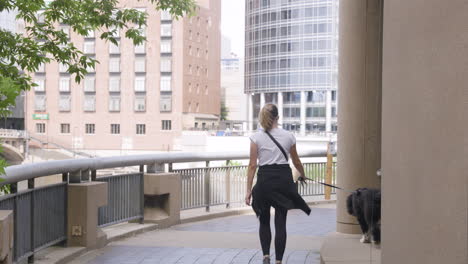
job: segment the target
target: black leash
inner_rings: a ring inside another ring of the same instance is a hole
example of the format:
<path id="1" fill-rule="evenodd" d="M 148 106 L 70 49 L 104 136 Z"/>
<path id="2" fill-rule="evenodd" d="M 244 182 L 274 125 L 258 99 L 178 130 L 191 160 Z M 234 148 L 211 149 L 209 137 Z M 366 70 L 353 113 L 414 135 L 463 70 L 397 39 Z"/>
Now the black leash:
<path id="1" fill-rule="evenodd" d="M 352 193 L 355 191 L 351 191 L 340 187 L 325 183 L 315 180 L 305 177 L 304 177 L 306 180 L 318 183 L 323 185 L 326 186 L 333 188 L 342 190 L 346 192 Z M 305 183 L 305 181 L 301 181 L 301 183 Z"/>

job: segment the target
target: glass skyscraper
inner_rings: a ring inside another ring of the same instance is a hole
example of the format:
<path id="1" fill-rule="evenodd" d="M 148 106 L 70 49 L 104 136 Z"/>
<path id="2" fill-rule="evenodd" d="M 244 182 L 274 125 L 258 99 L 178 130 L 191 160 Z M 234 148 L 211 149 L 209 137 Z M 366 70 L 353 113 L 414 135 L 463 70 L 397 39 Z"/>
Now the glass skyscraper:
<path id="1" fill-rule="evenodd" d="M 246 0 L 246 31 L 245 62 L 245 92 L 249 97 L 249 114 L 251 129 L 257 129 L 259 109 L 266 103 L 276 103 L 279 108 L 283 128 L 303 134 L 314 132 L 336 131 L 336 117 L 338 45 L 338 0 Z"/>

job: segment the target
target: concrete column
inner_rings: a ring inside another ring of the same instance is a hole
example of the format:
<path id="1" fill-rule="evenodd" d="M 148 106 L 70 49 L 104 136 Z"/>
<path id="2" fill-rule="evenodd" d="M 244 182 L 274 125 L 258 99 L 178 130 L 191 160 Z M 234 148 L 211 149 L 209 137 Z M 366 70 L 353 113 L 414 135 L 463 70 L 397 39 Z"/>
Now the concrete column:
<path id="1" fill-rule="evenodd" d="M 265 93 L 260 93 L 260 109 L 264 107 L 263 106 L 265 105 Z"/>
<path id="2" fill-rule="evenodd" d="M 331 132 L 331 119 L 332 105 L 331 107 L 332 101 L 331 94 L 331 90 L 327 90 L 326 93 L 326 132 Z"/>
<path id="3" fill-rule="evenodd" d="M 68 221 L 67 240 L 68 246 L 82 246 L 92 249 L 102 247 L 107 243 L 107 237 L 98 226 L 98 208 L 107 205 L 108 191 L 108 185 L 104 182 L 87 182 L 85 183 L 68 185 L 68 198 L 67 202 L 68 212 Z"/>
<path id="4" fill-rule="evenodd" d="M 300 134 L 301 136 L 305 136 L 306 132 L 306 111 L 307 95 L 305 91 L 301 91 L 300 104 Z"/>
<path id="5" fill-rule="evenodd" d="M 376 175 L 376 171 L 380 168 L 381 152 L 381 52 L 382 15 L 383 0 L 353 0 L 353 1 L 340 1 L 339 64 L 339 87 L 341 87 L 339 95 L 339 104 L 337 170 L 337 185 L 343 188 L 353 190 L 360 187 L 380 187 L 379 179 Z M 337 192 L 337 231 L 344 233 L 361 233 L 360 229 L 355 218 L 347 213 L 346 206 L 346 200 L 348 193 L 341 191 Z"/>
<path id="6" fill-rule="evenodd" d="M 248 110 L 248 115 L 247 119 L 248 123 L 248 129 L 249 131 L 253 131 L 253 95 L 251 94 L 247 94 Z"/>
<path id="7" fill-rule="evenodd" d="M 176 224 L 180 224 L 181 178 L 180 174 L 172 173 L 162 173 L 156 174 L 148 173 L 144 175 L 144 193 L 145 197 L 144 220 L 146 222 L 157 223 L 159 228 L 165 228 Z"/>
<path id="8" fill-rule="evenodd" d="M 280 92 L 278 94 L 278 104 L 279 120 L 279 124 L 282 125 L 283 117 L 283 94 L 284 93 Z"/>
<path id="9" fill-rule="evenodd" d="M 8 264 L 13 263 L 13 258 L 14 222 L 13 211 L 9 210 L 1 210 L 0 213 L 0 264 Z"/>
<path id="10" fill-rule="evenodd" d="M 411 263 L 437 264 L 442 263 L 468 263 L 468 130 L 468 19 L 468 5 L 466 0 L 441 1 L 437 0 L 425 0 L 423 1 L 385 1 L 384 24 L 382 137 L 382 264 Z"/>

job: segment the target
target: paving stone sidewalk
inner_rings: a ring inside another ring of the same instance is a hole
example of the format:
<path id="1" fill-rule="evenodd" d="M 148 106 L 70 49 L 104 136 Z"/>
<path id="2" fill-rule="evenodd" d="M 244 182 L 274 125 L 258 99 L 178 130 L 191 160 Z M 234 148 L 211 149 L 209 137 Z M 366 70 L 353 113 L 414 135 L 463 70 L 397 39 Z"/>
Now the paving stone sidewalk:
<path id="1" fill-rule="evenodd" d="M 72 262 L 76 263 L 86 263 L 95 264 L 99 263 L 146 264 L 227 264 L 231 263 L 240 264 L 262 263 L 262 254 L 258 237 L 258 221 L 253 213 L 248 215 L 233 216 L 175 226 L 171 228 L 149 232 L 109 244 L 107 247 L 87 254 Z M 336 219 L 335 204 L 313 206 L 311 215 L 307 216 L 302 211 L 294 210 L 289 211 L 288 218 L 288 235 L 287 248 L 284 256 L 283 263 L 290 264 L 320 264 L 319 252 L 324 236 L 329 233 L 335 231 Z M 274 260 L 274 240 L 272 246 L 272 257 Z M 274 237 L 274 225 L 272 220 L 272 232 Z"/>

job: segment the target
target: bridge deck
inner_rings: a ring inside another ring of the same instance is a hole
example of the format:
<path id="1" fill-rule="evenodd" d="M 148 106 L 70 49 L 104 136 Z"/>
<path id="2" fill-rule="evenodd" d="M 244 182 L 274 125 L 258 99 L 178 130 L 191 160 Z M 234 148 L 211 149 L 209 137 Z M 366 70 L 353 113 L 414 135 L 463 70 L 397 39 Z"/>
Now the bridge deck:
<path id="1" fill-rule="evenodd" d="M 220 263 L 224 264 L 231 263 L 243 264 L 252 263 L 261 263 L 262 256 L 258 236 L 258 221 L 254 215 L 246 215 L 226 217 L 206 221 L 180 225 L 167 229 L 148 232 L 137 236 L 113 243 L 102 249 L 89 253 L 74 261 L 73 263 L 139 263 L 143 264 L 156 263 L 172 264 L 178 263 L 191 264 Z M 319 252 L 325 235 L 335 230 L 336 221 L 334 205 L 318 205 L 313 207 L 310 217 L 297 210 L 290 211 L 288 218 L 288 241 L 283 263 L 298 264 L 308 263 L 313 264 L 320 263 Z M 274 259 L 274 241 L 272 242 L 272 253 Z M 274 237 L 274 227 L 272 231 Z"/>

